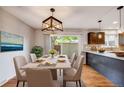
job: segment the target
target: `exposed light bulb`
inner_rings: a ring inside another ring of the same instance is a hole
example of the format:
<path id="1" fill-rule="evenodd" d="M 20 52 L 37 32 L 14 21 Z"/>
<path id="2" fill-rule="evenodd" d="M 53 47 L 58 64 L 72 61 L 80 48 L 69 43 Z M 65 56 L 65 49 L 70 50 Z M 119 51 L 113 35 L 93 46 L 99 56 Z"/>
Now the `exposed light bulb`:
<path id="1" fill-rule="evenodd" d="M 48 24 L 45 25 L 48 29 L 49 25 Z"/>
<path id="2" fill-rule="evenodd" d="M 102 37 L 101 33 L 100 35 L 99 33 L 98 38 L 101 39 Z"/>
<path id="3" fill-rule="evenodd" d="M 52 30 L 55 30 L 54 26 L 53 28 L 52 26 Z"/>
<path id="4" fill-rule="evenodd" d="M 57 28 L 60 28 L 60 25 L 56 25 Z"/>

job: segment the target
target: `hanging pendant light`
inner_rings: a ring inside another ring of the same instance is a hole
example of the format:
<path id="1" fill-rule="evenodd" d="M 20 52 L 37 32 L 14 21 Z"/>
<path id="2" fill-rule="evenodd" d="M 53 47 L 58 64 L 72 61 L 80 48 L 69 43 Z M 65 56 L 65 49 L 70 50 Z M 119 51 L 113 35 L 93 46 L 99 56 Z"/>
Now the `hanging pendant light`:
<path id="1" fill-rule="evenodd" d="M 42 22 L 42 31 L 54 31 L 52 32 L 57 31 L 63 31 L 63 27 L 62 22 L 54 17 L 53 16 L 53 12 L 54 14 L 55 10 L 56 9 L 52 8 L 49 10 L 52 12 L 52 16 L 49 17 L 43 21 Z"/>
<path id="2" fill-rule="evenodd" d="M 124 6 L 120 6 L 116 9 L 119 11 L 119 23 L 120 21 L 118 32 L 121 33 L 124 31 L 123 27 L 122 29 L 122 23 L 121 25 L 122 21 L 121 23 L 122 18 L 121 15 L 121 10 L 123 7 Z"/>
<path id="3" fill-rule="evenodd" d="M 99 25 L 99 32 L 101 32 L 101 24 L 102 20 L 100 20 L 98 21 Z M 102 34 L 99 33 L 98 36 L 99 40 L 100 39 L 102 38 Z"/>

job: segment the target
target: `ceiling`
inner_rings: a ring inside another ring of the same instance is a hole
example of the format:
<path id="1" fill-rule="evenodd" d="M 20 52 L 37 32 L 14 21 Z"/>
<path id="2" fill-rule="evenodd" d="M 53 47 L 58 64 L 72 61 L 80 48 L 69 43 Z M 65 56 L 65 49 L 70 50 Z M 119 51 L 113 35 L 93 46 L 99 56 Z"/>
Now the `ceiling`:
<path id="1" fill-rule="evenodd" d="M 90 29 L 97 29 L 99 26 L 100 25 L 96 22 L 100 19 L 102 19 L 103 20 L 101 25 L 103 29 L 111 29 L 109 28 L 115 29 L 117 28 L 119 24 L 118 23 L 119 18 L 117 9 L 117 6 L 54 6 L 56 7 L 51 6 L 56 10 L 54 14 L 54 18 L 55 17 L 63 22 L 63 27 L 66 28 L 73 28 Z M 52 7 L 48 6 L 3 6 L 2 8 L 6 11 L 15 16 L 30 26 L 35 29 L 41 29 L 42 21 L 51 15 L 51 12 L 48 10 Z M 124 17 L 124 9 L 121 11 L 123 12 L 122 14 Z M 118 22 L 115 22 L 116 21 Z M 116 23 L 113 23 L 114 22 Z"/>

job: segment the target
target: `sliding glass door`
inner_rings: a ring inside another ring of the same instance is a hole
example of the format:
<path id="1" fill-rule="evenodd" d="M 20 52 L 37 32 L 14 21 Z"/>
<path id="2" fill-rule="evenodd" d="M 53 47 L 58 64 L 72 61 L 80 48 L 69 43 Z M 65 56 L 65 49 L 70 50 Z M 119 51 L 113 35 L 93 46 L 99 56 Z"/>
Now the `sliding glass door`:
<path id="1" fill-rule="evenodd" d="M 74 53 L 78 54 L 79 53 L 80 47 L 79 48 L 80 44 L 80 36 L 76 35 L 52 35 L 51 38 L 51 48 L 53 48 L 57 50 L 58 52 L 58 54 L 65 54 L 69 56 L 67 57 L 71 57 L 72 53 L 76 52 Z"/>

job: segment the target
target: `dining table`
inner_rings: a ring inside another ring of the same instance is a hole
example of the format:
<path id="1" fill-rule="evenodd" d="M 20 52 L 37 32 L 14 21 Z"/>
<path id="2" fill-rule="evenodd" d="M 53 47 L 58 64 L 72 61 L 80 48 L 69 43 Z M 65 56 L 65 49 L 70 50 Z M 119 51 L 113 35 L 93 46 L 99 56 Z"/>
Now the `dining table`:
<path id="1" fill-rule="evenodd" d="M 49 70 L 56 69 L 57 71 L 57 81 L 60 82 L 60 85 L 63 85 L 63 71 L 64 69 L 68 69 L 71 68 L 71 64 L 69 60 L 67 55 L 57 55 L 53 57 L 49 56 L 44 56 L 37 59 L 36 62 L 30 62 L 27 64 L 21 67 L 22 70 L 26 70 L 27 68 L 40 69 L 51 69 Z M 60 73 L 61 71 L 61 75 Z"/>

